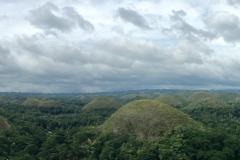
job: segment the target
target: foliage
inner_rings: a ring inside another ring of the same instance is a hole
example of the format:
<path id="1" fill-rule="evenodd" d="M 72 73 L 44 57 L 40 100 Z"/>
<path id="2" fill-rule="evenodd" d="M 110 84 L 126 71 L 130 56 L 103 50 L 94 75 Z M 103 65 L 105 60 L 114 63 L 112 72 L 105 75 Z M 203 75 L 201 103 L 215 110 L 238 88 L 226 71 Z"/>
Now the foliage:
<path id="1" fill-rule="evenodd" d="M 126 105 L 122 107 L 113 114 L 101 127 L 101 129 L 115 132 L 118 134 L 125 133 L 123 132 L 135 133 L 139 139 L 154 139 L 160 136 L 167 131 L 172 129 L 174 127 L 180 125 L 198 125 L 190 117 L 176 109 L 163 103 L 157 101 L 151 100 L 137 100 Z"/>
<path id="2" fill-rule="evenodd" d="M 191 102 L 195 102 L 202 99 L 206 98 L 213 97 L 213 95 L 209 93 L 205 92 L 198 92 L 194 93 L 187 98 L 187 101 Z"/>
<path id="3" fill-rule="evenodd" d="M 107 97 L 99 97 L 95 99 L 83 107 L 83 109 L 92 109 L 107 108 L 119 108 L 123 105 L 122 104 L 114 99 Z"/>

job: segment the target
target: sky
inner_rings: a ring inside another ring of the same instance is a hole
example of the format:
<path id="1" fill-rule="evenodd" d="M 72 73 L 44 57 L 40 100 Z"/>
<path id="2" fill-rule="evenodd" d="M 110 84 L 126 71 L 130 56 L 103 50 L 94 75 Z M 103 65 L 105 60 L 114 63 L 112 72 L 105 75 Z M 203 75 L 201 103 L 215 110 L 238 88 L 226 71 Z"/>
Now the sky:
<path id="1" fill-rule="evenodd" d="M 83 0 L 58 0 L 50 1 L 40 0 L 36 1 L 28 0 L 0 0 L 0 92 L 30 92 L 53 93 L 82 93 L 150 89 L 240 89 L 240 1 L 236 0 L 206 0 L 202 1 L 190 0 Z"/>

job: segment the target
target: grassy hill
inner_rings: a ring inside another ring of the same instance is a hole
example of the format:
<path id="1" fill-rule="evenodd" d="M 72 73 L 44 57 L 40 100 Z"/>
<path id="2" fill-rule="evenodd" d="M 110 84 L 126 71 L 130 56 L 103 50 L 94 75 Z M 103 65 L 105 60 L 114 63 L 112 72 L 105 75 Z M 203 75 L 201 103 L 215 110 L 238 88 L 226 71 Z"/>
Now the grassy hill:
<path id="1" fill-rule="evenodd" d="M 9 124 L 5 121 L 3 117 L 0 117 L 0 132 L 5 129 L 6 129 L 10 127 Z"/>
<path id="2" fill-rule="evenodd" d="M 34 97 L 31 97 L 29 98 L 25 101 L 22 103 L 22 105 L 27 106 L 38 106 L 40 104 L 40 100 L 38 100 L 38 99 Z"/>
<path id="3" fill-rule="evenodd" d="M 161 102 L 172 106 L 173 105 L 174 106 L 180 103 L 177 102 L 179 101 L 177 101 L 173 98 L 169 96 L 166 95 L 162 95 L 160 96 L 156 99 L 154 100 Z"/>
<path id="4" fill-rule="evenodd" d="M 136 94 L 128 94 L 126 95 L 125 95 L 121 97 L 120 98 L 120 99 L 125 100 L 133 99 L 138 95 Z"/>
<path id="5" fill-rule="evenodd" d="M 122 104 L 114 99 L 107 97 L 99 97 L 95 99 L 83 107 L 83 109 L 91 109 L 106 108 L 119 108 L 123 105 Z"/>
<path id="6" fill-rule="evenodd" d="M 177 101 L 177 102 L 182 103 L 186 102 L 186 97 L 181 94 L 176 94 L 171 97 Z"/>
<path id="7" fill-rule="evenodd" d="M 205 107 L 210 107 L 214 108 L 219 107 L 230 107 L 230 105 L 226 103 L 226 102 L 220 99 L 213 97 L 209 97 L 207 98 L 201 99 L 188 105 L 188 106 L 184 108 L 186 109 L 191 109 Z"/>
<path id="8" fill-rule="evenodd" d="M 239 94 L 235 93 L 221 92 L 219 92 L 215 94 L 215 98 L 216 97 L 225 101 L 234 101 L 238 96 L 239 98 Z"/>
<path id="9" fill-rule="evenodd" d="M 40 102 L 38 106 L 47 106 L 56 107 L 60 107 L 61 105 L 61 104 L 54 100 L 48 100 Z"/>
<path id="10" fill-rule="evenodd" d="M 116 111 L 100 128 L 104 131 L 112 131 L 117 134 L 128 132 L 135 133 L 138 139 L 154 139 L 162 135 L 166 132 L 171 130 L 174 126 L 193 124 L 198 124 L 194 120 L 187 115 L 180 111 L 166 104 L 153 100 L 139 100 L 128 103 Z"/>
<path id="11" fill-rule="evenodd" d="M 187 101 L 191 102 L 195 102 L 201 99 L 208 98 L 209 97 L 213 97 L 213 95 L 209 93 L 205 92 L 197 92 L 195 93 L 194 93 L 187 98 Z"/>
<path id="12" fill-rule="evenodd" d="M 8 103 L 9 101 L 9 99 L 8 98 L 4 96 L 0 96 L 0 105 L 4 105 Z"/>

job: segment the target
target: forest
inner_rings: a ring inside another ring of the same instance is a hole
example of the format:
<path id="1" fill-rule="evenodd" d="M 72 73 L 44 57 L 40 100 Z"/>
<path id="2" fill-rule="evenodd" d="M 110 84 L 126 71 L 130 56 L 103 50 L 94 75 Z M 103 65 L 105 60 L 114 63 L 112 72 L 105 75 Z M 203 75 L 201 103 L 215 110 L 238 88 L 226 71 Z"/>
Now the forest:
<path id="1" fill-rule="evenodd" d="M 0 160 L 85 160 L 178 160 L 240 160 L 240 95 L 238 91 L 225 91 L 173 90 L 137 90 L 135 91 L 127 91 L 106 93 L 78 94 L 54 94 L 32 93 L 0 93 Z"/>

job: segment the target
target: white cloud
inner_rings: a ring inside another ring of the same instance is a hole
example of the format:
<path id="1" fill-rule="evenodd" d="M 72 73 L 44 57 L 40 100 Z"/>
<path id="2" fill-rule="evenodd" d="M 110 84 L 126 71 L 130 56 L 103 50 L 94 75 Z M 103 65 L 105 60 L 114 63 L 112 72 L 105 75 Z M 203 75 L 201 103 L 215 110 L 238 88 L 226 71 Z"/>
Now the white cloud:
<path id="1" fill-rule="evenodd" d="M 0 32 L 0 91 L 63 92 L 87 92 L 155 88 L 209 88 L 213 87 L 232 88 L 239 84 L 240 67 L 238 63 L 240 49 L 238 44 L 239 40 L 239 14 L 234 7 L 228 6 L 227 1 L 211 1 L 197 2 L 193 0 L 165 1 L 158 1 L 134 0 L 130 2 L 125 0 L 117 1 L 111 1 L 107 0 L 103 2 L 93 0 L 89 1 L 69 1 L 59 0 L 52 2 L 38 1 L 34 4 L 28 0 L 21 1 L 10 1 L 6 2 L 0 0 Z M 117 11 L 118 18 L 115 17 Z"/>

